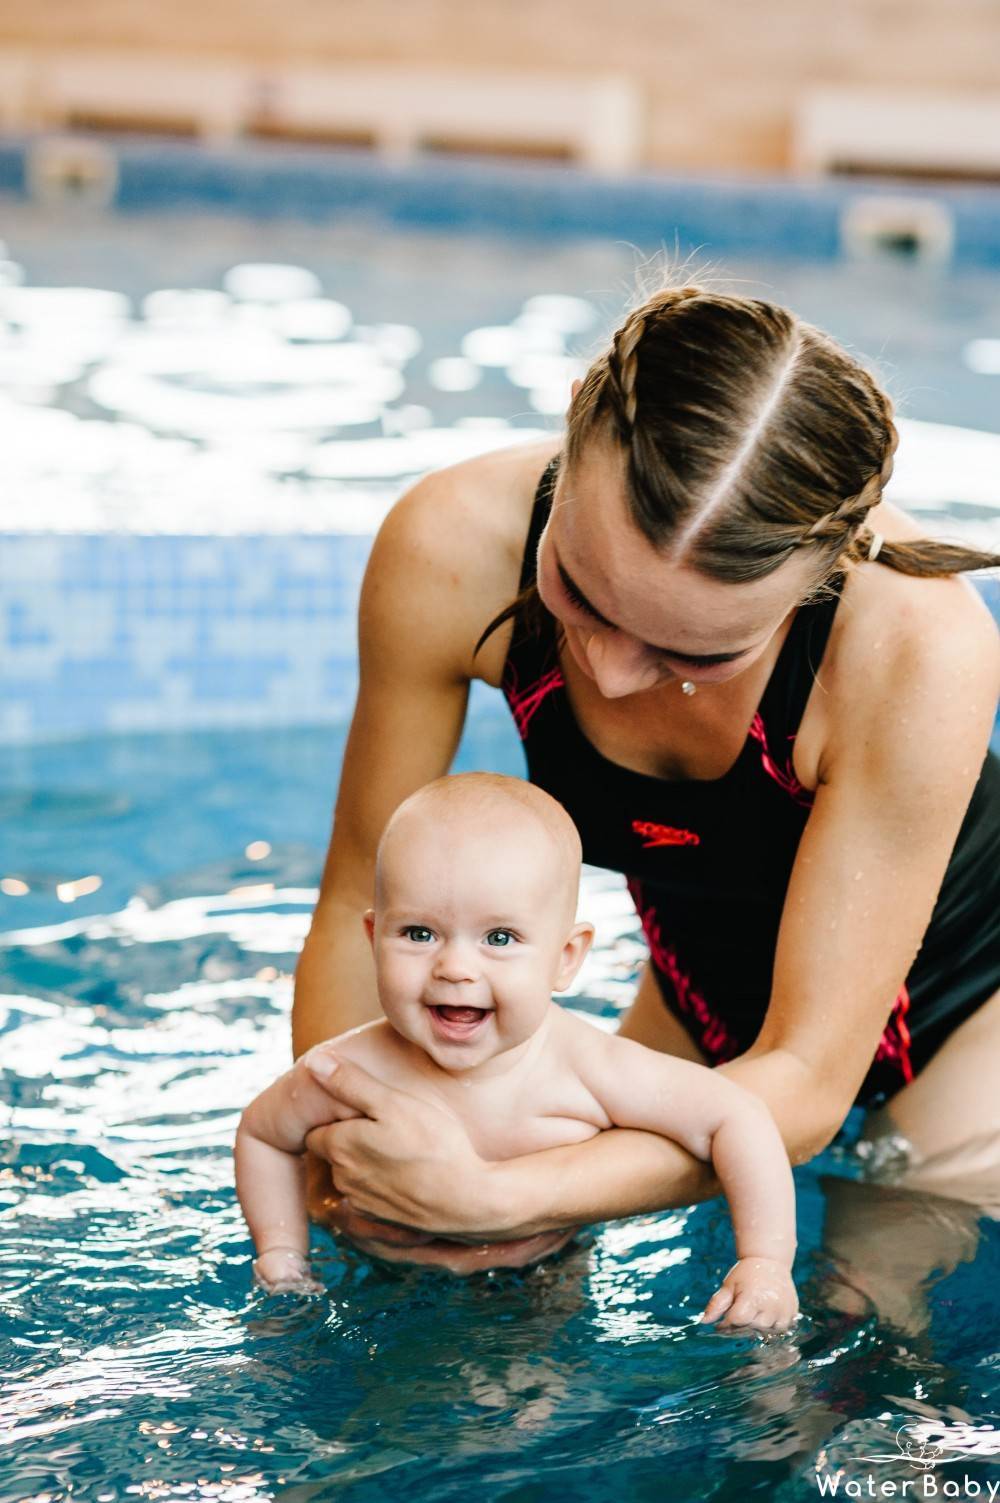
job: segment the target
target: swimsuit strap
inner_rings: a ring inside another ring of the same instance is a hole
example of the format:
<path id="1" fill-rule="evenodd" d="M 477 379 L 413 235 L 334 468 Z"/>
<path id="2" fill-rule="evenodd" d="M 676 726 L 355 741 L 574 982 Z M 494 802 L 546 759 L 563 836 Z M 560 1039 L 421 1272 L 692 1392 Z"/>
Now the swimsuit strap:
<path id="1" fill-rule="evenodd" d="M 789 738 L 796 735 L 815 684 L 822 688 L 821 665 L 842 594 L 845 576 L 841 571 L 828 584 L 833 593 L 818 601 L 798 608 L 760 702 L 759 712 L 769 732 L 780 733 Z"/>

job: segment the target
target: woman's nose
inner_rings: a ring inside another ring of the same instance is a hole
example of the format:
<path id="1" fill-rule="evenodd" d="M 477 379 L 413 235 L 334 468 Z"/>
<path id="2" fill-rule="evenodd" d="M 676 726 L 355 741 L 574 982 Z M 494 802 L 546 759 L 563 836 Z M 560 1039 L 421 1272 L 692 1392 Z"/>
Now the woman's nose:
<path id="1" fill-rule="evenodd" d="M 607 698 L 617 698 L 653 687 L 659 681 L 660 673 L 643 646 L 621 633 L 596 632 L 584 641 L 584 649 L 590 671 L 601 694 Z"/>

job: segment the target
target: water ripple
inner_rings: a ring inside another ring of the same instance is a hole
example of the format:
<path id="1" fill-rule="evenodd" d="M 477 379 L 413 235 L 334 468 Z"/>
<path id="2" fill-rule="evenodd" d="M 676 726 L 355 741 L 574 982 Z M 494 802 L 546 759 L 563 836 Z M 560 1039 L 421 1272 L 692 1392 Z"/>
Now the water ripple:
<path id="1" fill-rule="evenodd" d="M 234 801 L 232 836 L 209 820 L 183 844 L 184 860 L 136 881 L 120 907 L 69 914 L 52 911 L 0 936 L 4 1140 L 0 1153 L 0 1503 L 69 1499 L 320 1499 L 533 1498 L 552 1487 L 585 1497 L 740 1496 L 755 1490 L 792 1500 L 827 1458 L 890 1444 L 910 1402 L 987 1417 L 1000 1397 L 992 1308 L 1000 1261 L 996 1223 L 984 1223 L 954 1271 L 910 1293 L 927 1318 L 907 1333 L 862 1295 L 856 1271 L 823 1246 L 833 1191 L 859 1172 L 843 1145 L 799 1171 L 802 1325 L 791 1339 L 764 1341 L 700 1329 L 695 1318 L 734 1254 L 728 1216 L 718 1202 L 591 1228 L 547 1265 L 460 1280 L 434 1271 L 378 1265 L 316 1230 L 316 1263 L 328 1291 L 320 1301 L 266 1296 L 250 1287 L 250 1246 L 232 1189 L 231 1140 L 241 1106 L 288 1060 L 291 975 L 315 894 L 321 849 L 262 832 L 274 849 L 258 863 L 245 858 L 247 814 Z M 569 1005 L 608 1029 L 627 1002 L 642 949 L 623 884 L 607 873 L 587 871 L 582 908 L 598 922 L 598 945 Z M 321 732 L 258 745 L 275 787 L 290 778 L 306 817 L 325 829 L 330 788 Z M 191 829 L 240 751 L 240 738 L 193 738 L 186 786 Z M 54 869 L 73 808 L 70 799 L 37 802 L 38 833 Z M 105 796 L 96 751 L 80 826 Z M 104 874 L 115 892 L 131 869 L 125 848 Z M 107 750 L 105 787 L 120 782 L 122 746 Z M 159 752 L 174 768 L 184 753 L 175 740 Z M 145 743 L 140 761 L 147 776 L 157 751 Z"/>

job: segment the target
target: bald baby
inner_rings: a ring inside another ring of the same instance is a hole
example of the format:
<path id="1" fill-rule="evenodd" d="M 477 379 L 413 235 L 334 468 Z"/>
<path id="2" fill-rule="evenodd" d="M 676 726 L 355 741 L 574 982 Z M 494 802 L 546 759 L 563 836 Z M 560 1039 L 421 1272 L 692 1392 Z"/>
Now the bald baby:
<path id="1" fill-rule="evenodd" d="M 376 909 L 430 843 L 446 846 L 453 860 L 472 847 L 474 865 L 503 863 L 511 867 L 509 877 L 545 895 L 546 903 L 558 903 L 567 923 L 573 920 L 578 902 L 582 852 L 579 833 L 563 806 L 537 786 L 517 778 L 489 772 L 473 772 L 440 777 L 421 787 L 398 806 L 386 825 L 377 850 L 375 872 Z"/>
<path id="2" fill-rule="evenodd" d="M 236 1186 L 258 1251 L 255 1276 L 268 1289 L 318 1288 L 308 1269 L 309 1240 L 301 1159 L 310 1131 L 354 1115 L 380 1122 L 387 1087 L 423 1100 L 461 1129 L 481 1162 L 494 1162 L 584 1139 L 618 1124 L 673 1136 L 692 1152 L 708 1152 L 731 1199 L 740 1258 L 710 1306 L 713 1318 L 729 1309 L 768 1328 L 789 1319 L 797 1303 L 789 1272 L 794 1243 L 794 1197 L 790 1167 L 776 1127 L 761 1103 L 722 1074 L 606 1033 L 553 1001 L 575 978 L 593 940 L 593 925 L 575 920 L 581 865 L 581 841 L 565 809 L 532 783 L 490 773 L 468 773 L 435 779 L 402 802 L 388 822 L 377 850 L 374 906 L 362 916 L 373 952 L 381 1017 L 314 1047 L 246 1108 L 236 1139 Z M 396 1220 L 358 1219 L 355 1212 L 344 1228 L 358 1246 L 384 1259 L 431 1262 L 464 1270 L 547 1257 L 572 1236 L 574 1228 L 540 1233 L 513 1246 L 468 1246 Z"/>

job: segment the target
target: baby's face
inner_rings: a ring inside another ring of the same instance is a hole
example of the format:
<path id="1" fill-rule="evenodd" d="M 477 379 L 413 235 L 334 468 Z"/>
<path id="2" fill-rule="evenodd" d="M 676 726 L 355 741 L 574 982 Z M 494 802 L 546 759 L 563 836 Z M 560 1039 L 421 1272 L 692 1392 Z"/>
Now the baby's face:
<path id="1" fill-rule="evenodd" d="M 573 925 L 574 880 L 543 830 L 519 811 L 484 834 L 482 827 L 467 833 L 450 820 L 446 826 L 413 816 L 391 838 L 382 856 L 380 888 L 372 926 L 380 1003 L 392 1026 L 448 1070 L 464 1069 L 517 1046 L 533 1034 L 545 1018 L 554 988 L 567 985 L 585 953 L 586 944 L 566 947 Z"/>

